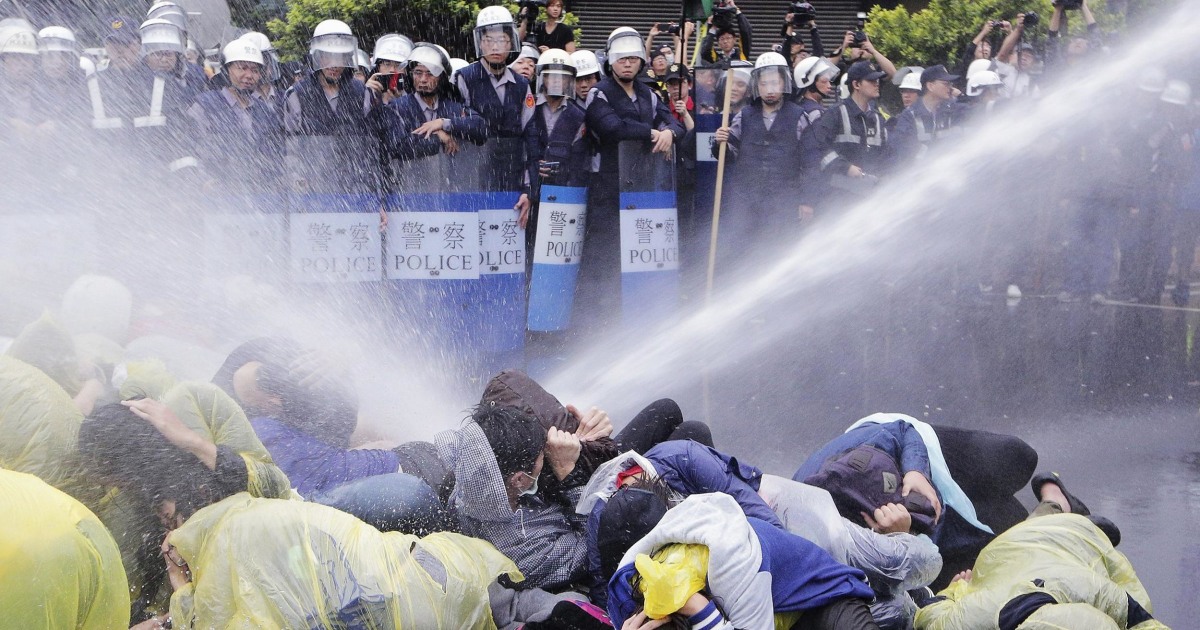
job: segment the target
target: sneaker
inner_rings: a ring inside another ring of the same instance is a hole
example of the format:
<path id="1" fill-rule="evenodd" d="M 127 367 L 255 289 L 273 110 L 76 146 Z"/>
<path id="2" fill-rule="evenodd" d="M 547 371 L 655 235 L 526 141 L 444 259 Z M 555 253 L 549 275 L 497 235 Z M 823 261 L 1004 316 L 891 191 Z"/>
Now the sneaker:
<path id="1" fill-rule="evenodd" d="M 1022 297 L 1022 293 L 1017 284 L 1010 284 L 1007 288 L 1006 293 L 1006 297 L 1014 299 L 1018 299 Z"/>
<path id="2" fill-rule="evenodd" d="M 1060 475 L 1055 472 L 1045 472 L 1036 474 L 1032 477 L 1030 485 L 1038 501 L 1042 501 L 1041 490 L 1045 484 L 1051 483 L 1057 486 L 1070 504 L 1068 507 L 1071 513 L 1079 514 L 1086 516 L 1090 515 L 1090 511 L 1084 503 L 1076 497 L 1069 493 L 1062 481 Z"/>

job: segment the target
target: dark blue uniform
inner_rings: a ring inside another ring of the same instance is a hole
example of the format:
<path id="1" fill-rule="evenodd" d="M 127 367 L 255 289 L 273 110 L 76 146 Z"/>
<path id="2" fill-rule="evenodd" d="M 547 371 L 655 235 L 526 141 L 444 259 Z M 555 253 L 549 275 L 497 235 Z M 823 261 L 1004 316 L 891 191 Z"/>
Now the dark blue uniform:
<path id="1" fill-rule="evenodd" d="M 407 94 L 394 100 L 382 110 L 382 122 L 384 126 L 387 149 L 393 156 L 401 160 L 408 160 L 437 155 L 444 146 L 434 135 L 427 138 L 412 134 L 413 130 L 427 122 L 417 94 Z M 484 119 L 458 102 L 445 98 L 439 98 L 435 108 L 436 117 L 450 121 L 445 131 L 455 138 L 469 141 L 475 144 L 483 144 L 487 138 L 487 124 Z"/>
<path id="2" fill-rule="evenodd" d="M 524 190 L 525 170 L 529 165 L 525 153 L 527 127 L 533 113 L 535 103 L 528 80 L 507 68 L 500 74 L 504 92 L 502 99 L 492 80 L 492 75 L 484 66 L 484 61 L 476 61 L 460 71 L 457 76 L 457 86 L 466 104 L 486 120 L 489 138 L 497 140 L 490 145 L 492 163 L 489 189 L 505 191 Z"/>
<path id="3" fill-rule="evenodd" d="M 857 166 L 866 173 L 874 175 L 886 171 L 889 159 L 888 135 L 882 117 L 872 104 L 865 112 L 851 99 L 847 99 L 825 111 L 816 122 L 801 135 L 802 166 L 814 175 L 813 195 L 805 195 L 814 201 L 814 205 L 831 206 L 862 194 L 867 189 L 853 190 L 856 186 L 865 182 L 850 181 L 846 174 L 851 165 Z"/>

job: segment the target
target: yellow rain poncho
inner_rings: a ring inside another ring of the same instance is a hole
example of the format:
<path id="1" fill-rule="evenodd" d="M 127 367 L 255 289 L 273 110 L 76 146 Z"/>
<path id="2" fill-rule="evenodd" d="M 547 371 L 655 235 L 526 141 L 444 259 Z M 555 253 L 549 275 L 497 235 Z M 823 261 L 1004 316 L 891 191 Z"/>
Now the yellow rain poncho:
<path id="1" fill-rule="evenodd" d="M 679 611 L 690 597 L 705 587 L 708 571 L 709 549 L 706 545 L 674 543 L 664 547 L 653 555 L 639 554 L 635 557 L 635 566 L 641 577 L 641 587 L 644 597 L 644 609 L 649 619 L 660 619 Z"/>
<path id="2" fill-rule="evenodd" d="M 188 565 L 194 581 L 175 593 L 170 606 L 175 628 L 355 628 L 431 630 L 494 629 L 487 590 L 500 574 L 522 579 L 515 565 L 487 542 L 451 533 L 437 533 L 421 538 L 398 532 L 382 533 L 348 514 L 319 504 L 253 498 L 243 492 L 199 511 L 168 538 Z"/>
<path id="3" fill-rule="evenodd" d="M 916 630 L 981 630 L 998 628 L 998 613 L 1009 600 L 1028 593 L 1045 592 L 1059 603 L 1041 608 L 1018 627 L 1022 630 L 1050 628 L 1088 630 L 1104 628 L 1094 622 L 1098 615 L 1110 619 L 1116 628 L 1127 628 L 1128 597 L 1132 597 L 1147 611 L 1152 613 L 1149 597 L 1127 558 L 1113 547 L 1107 537 L 1086 518 L 1075 514 L 1055 514 L 1028 519 L 1004 532 L 985 547 L 975 562 L 972 580 L 955 582 L 938 594 L 947 598 L 921 609 L 914 620 Z M 1165 629 L 1161 623 L 1152 620 L 1133 626 L 1139 630 Z M 1043 586 L 1035 585 L 1034 580 L 1042 580 Z"/>
<path id="4" fill-rule="evenodd" d="M 125 574 L 115 542 L 97 518 L 78 501 L 31 475 L 0 469 L 0 512 L 3 516 L 0 536 L 0 626 L 25 630 L 55 629 L 108 630 L 128 627 L 130 604 Z"/>
<path id="5" fill-rule="evenodd" d="M 71 396 L 78 394 L 83 383 L 79 376 L 80 364 L 74 340 L 67 331 L 58 325 L 47 311 L 37 320 L 27 325 L 13 341 L 6 354 L 37 368 L 47 375 Z"/>
<path id="6" fill-rule="evenodd" d="M 170 408 L 184 424 L 217 446 L 227 447 L 239 454 L 247 466 L 248 478 L 247 490 L 252 496 L 272 498 L 286 498 L 291 496 L 290 483 L 286 476 L 274 463 L 266 449 L 259 440 L 240 406 L 225 392 L 211 383 L 185 382 L 174 386 L 159 399 Z"/>
<path id="7" fill-rule="evenodd" d="M 0 468 L 32 474 L 52 485 L 77 495 L 71 487 L 78 473 L 77 440 L 83 416 L 65 390 L 42 371 L 24 362 L 9 356 L 0 356 Z"/>

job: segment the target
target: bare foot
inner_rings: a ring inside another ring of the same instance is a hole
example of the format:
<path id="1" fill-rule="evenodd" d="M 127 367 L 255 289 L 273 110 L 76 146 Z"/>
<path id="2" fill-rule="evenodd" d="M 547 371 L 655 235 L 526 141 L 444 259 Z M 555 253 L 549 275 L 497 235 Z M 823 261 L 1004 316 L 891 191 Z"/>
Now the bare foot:
<path id="1" fill-rule="evenodd" d="M 1062 509 L 1064 513 L 1068 513 L 1072 512 L 1070 503 L 1058 485 L 1052 482 L 1047 482 L 1042 486 L 1041 493 L 1041 500 L 1046 501 L 1050 501 L 1058 504 Z"/>

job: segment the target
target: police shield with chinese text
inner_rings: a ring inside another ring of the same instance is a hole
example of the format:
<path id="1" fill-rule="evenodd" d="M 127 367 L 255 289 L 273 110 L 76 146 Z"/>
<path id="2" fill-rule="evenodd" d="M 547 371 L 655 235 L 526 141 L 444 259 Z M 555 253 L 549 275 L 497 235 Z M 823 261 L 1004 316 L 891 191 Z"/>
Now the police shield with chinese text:
<path id="1" fill-rule="evenodd" d="M 582 249 L 586 214 L 587 179 L 590 169 L 591 145 L 584 128 L 585 111 L 575 100 L 575 66 L 566 51 L 551 49 L 542 54 L 537 65 L 538 104 L 532 122 L 534 141 L 527 146 L 534 168 L 530 174 L 531 181 L 539 183 L 535 190 L 538 201 L 527 229 L 532 235 L 532 271 L 529 293 L 528 329 L 534 333 L 562 331 L 569 327 Z"/>

